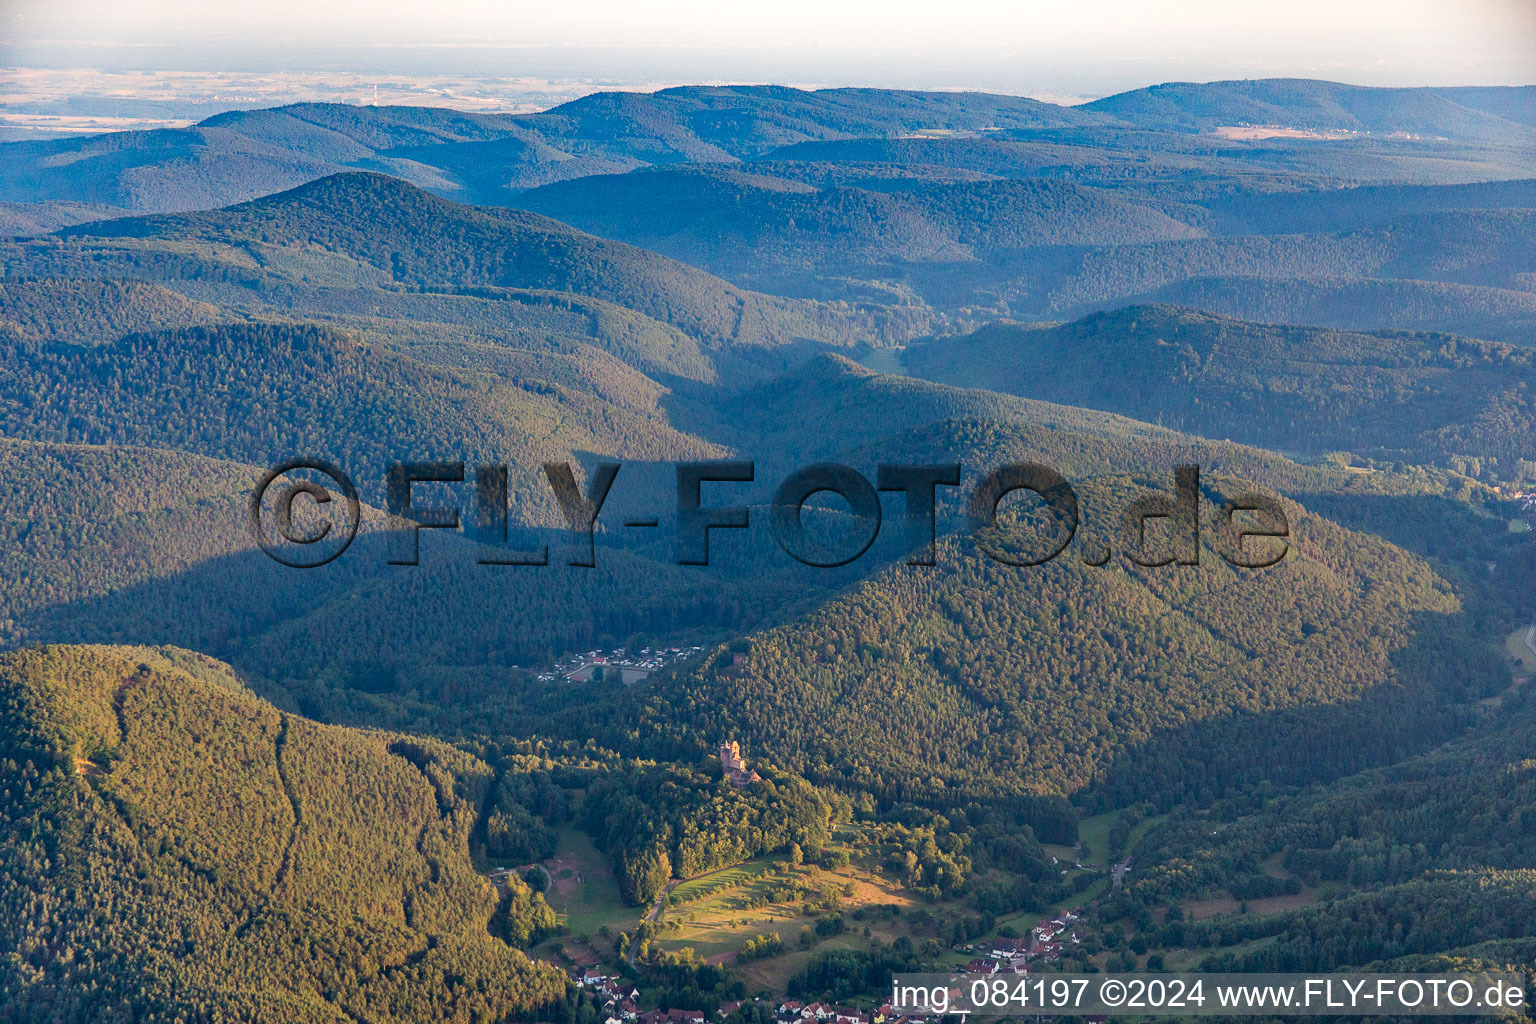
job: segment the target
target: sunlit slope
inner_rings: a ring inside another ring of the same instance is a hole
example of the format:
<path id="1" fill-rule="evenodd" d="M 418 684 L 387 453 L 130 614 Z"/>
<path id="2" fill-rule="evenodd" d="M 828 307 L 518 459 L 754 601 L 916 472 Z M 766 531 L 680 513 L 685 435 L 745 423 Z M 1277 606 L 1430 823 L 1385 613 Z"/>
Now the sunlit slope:
<path id="1" fill-rule="evenodd" d="M 175 650 L 54 647 L 3 656 L 0 663 L 6 758 L 4 925 L 8 1003 L 20 1013 L 84 1018 L 126 1009 L 138 1019 L 167 1021 L 211 1015 L 220 1020 L 425 1021 L 524 1012 L 561 996 L 565 982 L 555 969 L 532 963 L 487 931 L 498 897 L 470 867 L 466 842 L 491 774 L 486 765 L 429 741 L 316 726 L 254 698 L 215 662 Z M 48 952 L 58 945 L 73 951 L 63 959 Z"/>

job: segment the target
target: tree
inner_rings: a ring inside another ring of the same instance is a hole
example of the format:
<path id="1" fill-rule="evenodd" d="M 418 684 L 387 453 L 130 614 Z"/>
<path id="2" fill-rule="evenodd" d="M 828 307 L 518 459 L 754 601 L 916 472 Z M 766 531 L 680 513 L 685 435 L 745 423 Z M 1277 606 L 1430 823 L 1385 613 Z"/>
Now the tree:
<path id="1" fill-rule="evenodd" d="M 662 892 L 671 876 L 672 868 L 670 858 L 666 849 L 651 849 L 636 859 L 625 859 L 622 864 L 621 891 L 625 899 L 633 905 L 641 905 L 651 902 Z"/>

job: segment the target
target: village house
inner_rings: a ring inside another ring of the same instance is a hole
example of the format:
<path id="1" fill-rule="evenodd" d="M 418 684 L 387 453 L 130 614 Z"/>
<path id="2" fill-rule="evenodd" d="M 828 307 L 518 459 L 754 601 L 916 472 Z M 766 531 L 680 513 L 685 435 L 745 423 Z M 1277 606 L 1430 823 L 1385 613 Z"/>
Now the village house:
<path id="1" fill-rule="evenodd" d="M 603 996 L 609 1003 L 615 1003 L 625 1000 L 633 1000 L 639 997 L 638 989 L 631 986 L 623 986 L 617 980 L 610 978 L 600 983 L 596 988 L 597 992 Z"/>
<path id="2" fill-rule="evenodd" d="M 638 1019 L 640 1024 L 705 1024 L 707 1017 L 704 1012 L 695 1010 L 672 1009 L 665 1011 L 649 1011 L 640 1015 Z"/>
<path id="3" fill-rule="evenodd" d="M 1004 938 L 1000 937 L 993 940 L 991 956 L 997 959 L 1004 959 L 1009 960 L 1028 954 L 1030 947 L 1030 940 L 1021 938 Z"/>

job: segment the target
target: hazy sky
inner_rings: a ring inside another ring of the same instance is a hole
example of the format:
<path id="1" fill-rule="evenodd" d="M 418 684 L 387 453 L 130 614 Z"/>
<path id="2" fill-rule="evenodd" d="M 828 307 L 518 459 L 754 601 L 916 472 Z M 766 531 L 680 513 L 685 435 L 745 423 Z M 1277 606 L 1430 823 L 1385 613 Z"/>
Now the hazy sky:
<path id="1" fill-rule="evenodd" d="M 1379 84 L 1536 84 L 1536 0 L 1049 0 L 883 0 L 778 0 L 744 3 L 727 0 L 549 0 L 540 3 L 447 0 L 1 0 L 0 60 L 12 64 L 79 66 L 89 59 L 126 66 L 208 66 L 220 60 L 383 70 L 401 66 L 442 71 L 505 67 L 545 74 L 555 64 L 609 78 L 779 80 L 997 88 L 1031 85 L 1037 90 L 1104 92 L 1163 79 L 1298 75 Z"/>

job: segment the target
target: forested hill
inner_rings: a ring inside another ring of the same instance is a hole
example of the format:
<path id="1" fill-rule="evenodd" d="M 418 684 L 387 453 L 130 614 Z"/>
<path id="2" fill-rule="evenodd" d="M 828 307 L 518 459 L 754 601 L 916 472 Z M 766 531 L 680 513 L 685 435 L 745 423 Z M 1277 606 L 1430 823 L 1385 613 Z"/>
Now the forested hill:
<path id="1" fill-rule="evenodd" d="M 743 286 L 799 296 L 852 297 L 898 309 L 926 308 L 963 325 L 994 318 L 1058 319 L 1134 303 L 1181 302 L 1240 317 L 1341 326 L 1445 330 L 1526 344 L 1536 340 L 1532 201 L 1529 188 L 1513 183 L 1496 187 L 1368 188 L 1292 180 L 1280 182 L 1261 174 L 1215 183 L 1204 179 L 1218 172 L 1209 159 L 1188 162 L 1181 172 L 1146 168 L 1147 182 L 1115 184 L 1088 168 L 1068 170 L 1041 154 L 1017 153 L 988 138 L 972 145 L 1004 149 L 979 162 L 998 171 L 1014 163 L 1013 180 L 988 180 L 919 163 L 883 165 L 769 162 L 722 168 L 683 167 L 581 179 L 527 192 L 513 201 L 697 263 Z M 1288 219 L 1285 210 L 1313 206 L 1334 212 L 1339 228 L 1320 226 L 1315 215 Z M 1142 167 L 1137 156 L 1089 151 L 1106 168 Z M 1079 176 L 1094 187 L 1049 178 Z"/>
<path id="2" fill-rule="evenodd" d="M 38 203 L 22 203 L 0 202 L 0 237 L 22 237 L 48 233 L 61 227 L 120 215 L 128 211 L 106 205 L 60 201 L 47 201 Z"/>
<path id="3" fill-rule="evenodd" d="M 1227 437 L 1272 449 L 1316 453 L 1344 451 L 1372 457 L 1454 465 L 1466 471 L 1485 461 L 1515 473 L 1522 462 L 1536 461 L 1536 354 L 1530 349 L 1439 334 L 1371 333 L 1253 323 L 1170 306 L 1137 306 L 1087 317 L 1056 328 L 996 323 L 965 336 L 914 346 L 905 353 L 905 366 L 918 375 L 957 385 L 989 388 L 1064 404 L 1098 408 L 1210 437 Z"/>
<path id="4" fill-rule="evenodd" d="M 1446 736 L 1458 725 L 1455 705 L 1505 688 L 1509 674 L 1480 640 L 1455 590 L 1418 557 L 1291 505 L 1291 549 L 1279 566 L 1259 571 L 1234 571 L 1207 546 L 1197 567 L 1140 570 L 1117 557 L 1105 568 L 1086 564 L 1094 545 L 1082 539 L 1049 565 L 1024 569 L 995 563 L 959 540 L 941 542 L 934 569 L 893 566 L 786 625 L 749 636 L 741 665 L 714 658 L 662 687 L 635 687 L 621 702 L 622 713 L 598 708 L 579 727 L 624 720 L 651 751 L 689 749 L 700 736 L 730 734 L 772 751 L 777 762 L 818 781 L 947 806 L 1023 793 L 1074 793 L 1096 786 L 1114 795 L 1114 804 L 1206 799 L 1267 780 L 1279 785 L 1313 781 L 1395 759 Z M 1138 492 L 1137 478 L 1106 476 L 1076 488 L 1096 522 Z M 1039 553 L 1039 534 L 1024 532 L 1018 546 Z M 1210 501 L 1238 484 L 1210 479 Z"/>
<path id="5" fill-rule="evenodd" d="M 146 1021 L 434 1022 L 524 1015 L 565 996 L 562 973 L 529 959 L 491 932 L 498 905 L 514 914 L 553 917 L 520 883 L 505 897 L 471 868 L 467 842 L 494 776 L 487 764 L 433 741 L 317 725 L 254 698 L 216 661 L 175 649 L 53 647 L 0 656 L 0 810 L 6 823 L 0 843 L 0 939 L 6 1017 L 17 1020 L 129 1018 Z"/>
<path id="6" fill-rule="evenodd" d="M 1199 131 L 1221 126 L 1271 126 L 1320 131 L 1340 130 L 1372 134 L 1417 133 L 1501 145 L 1530 144 L 1536 136 L 1536 87 L 1377 88 L 1306 79 L 1262 79 L 1205 83 L 1165 83 L 1096 100 L 1076 108 L 1144 127 L 1178 131 Z"/>
<path id="7" fill-rule="evenodd" d="M 1530 691 L 1517 688 L 1484 706 L 1482 727 L 1421 757 L 1300 793 L 1246 793 L 1200 813 L 1180 813 L 1148 835 L 1136 852 L 1139 869 L 1124 891 L 1126 902 L 1148 906 L 1187 899 L 1250 898 L 1307 888 L 1318 893 L 1338 893 L 1317 905 L 1277 914 L 1234 915 L 1199 921 L 1168 921 L 1150 939 L 1159 946 L 1229 948 L 1203 957 L 1203 970 L 1288 971 L 1370 964 L 1377 970 L 1528 970 L 1536 958 L 1536 873 L 1530 870 L 1536 839 L 1536 769 L 1528 756 L 1534 717 Z"/>
<path id="8" fill-rule="evenodd" d="M 1367 176 L 1391 181 L 1464 175 L 1453 163 L 1494 166 L 1533 142 L 1532 89 L 1376 89 L 1305 79 L 1204 84 L 1170 83 L 1073 107 L 992 94 L 851 89 L 802 90 L 778 86 L 678 87 L 652 93 L 600 92 L 533 115 L 495 115 L 425 107 L 368 107 L 313 103 L 222 113 L 191 127 L 11 143 L 0 147 L 0 201 L 49 204 L 48 208 L 12 210 L 10 222 L 32 230 L 110 214 L 108 207 L 148 211 L 196 210 L 248 200 L 348 169 L 380 170 L 446 195 L 486 203 L 504 203 L 521 190 L 589 174 L 622 173 L 643 166 L 749 160 L 796 145 L 959 135 L 1058 143 L 1053 171 L 1084 161 L 1066 147 L 1141 150 L 1133 176 L 1179 164 L 1164 154 L 1224 152 L 1238 161 L 1299 170 L 1328 167 L 1332 176 Z M 1257 124 L 1308 130 L 1353 132 L 1346 152 L 1303 153 L 1264 141 L 1227 143 L 1204 134 L 1215 128 Z"/>
<path id="9" fill-rule="evenodd" d="M 1517 689 L 1484 706 L 1484 727 L 1422 756 L 1341 780 L 1331 786 L 1271 797 L 1242 796 L 1214 807 L 1209 815 L 1188 816 L 1150 834 L 1142 852 L 1153 865 L 1129 886 L 1130 893 L 1151 902 L 1255 880 L 1264 873 L 1254 867 L 1273 857 L 1310 884 L 1344 881 L 1364 886 L 1405 884 L 1431 871 L 1519 870 L 1536 860 L 1536 766 L 1529 758 L 1531 733 L 1536 724 L 1536 704 L 1530 691 Z"/>
<path id="10" fill-rule="evenodd" d="M 749 166 L 744 170 L 719 166 L 663 168 L 621 175 L 592 176 L 543 187 L 516 197 L 515 204 L 605 236 L 621 239 L 738 277 L 776 268 L 845 273 L 878 263 L 971 261 L 991 252 L 1033 246 L 1127 243 L 1198 237 L 1203 232 L 1161 211 L 1114 193 L 1051 180 L 972 181 L 886 189 L 880 185 L 817 188 L 799 181 L 793 167 L 784 178 L 772 173 L 782 168 Z"/>
<path id="11" fill-rule="evenodd" d="M 197 455 L 124 446 L 98 447 L 39 443 L 0 439 L 0 574 L 9 584 L 0 594 L 0 646 L 11 648 L 27 642 L 88 636 L 103 624 L 100 616 L 60 613 L 74 602 L 115 594 L 127 602 L 137 586 L 170 580 L 188 570 L 252 548 L 252 542 L 241 521 L 248 490 L 261 473 L 259 467 L 220 461 Z M 228 617 L 206 589 L 167 586 L 137 607 L 149 623 L 181 626 L 180 644 L 207 650 L 216 647 L 218 633 L 207 628 L 210 622 L 256 627 L 273 604 L 266 597 L 285 581 L 255 560 L 241 575 L 250 601 Z M 290 580 L 280 604 L 302 609 L 315 598 L 305 599 L 306 581 Z M 139 627 L 138 638 L 161 640 L 156 625 Z M 54 619 L 53 626 L 40 626 L 41 619 Z"/>
<path id="12" fill-rule="evenodd" d="M 1105 123 L 1110 118 L 1024 97 L 968 92 L 922 92 L 861 88 L 803 90 L 779 86 L 683 86 L 650 93 L 608 92 L 593 94 L 517 121 L 550 143 L 583 151 L 590 149 L 651 163 L 748 158 L 778 147 L 805 141 L 874 136 L 896 136 L 928 130 L 961 131 L 1056 127 Z"/>
<path id="13" fill-rule="evenodd" d="M 367 498 L 381 506 L 384 467 L 407 456 L 511 464 L 514 484 L 538 522 L 538 509 L 554 514 L 553 502 L 539 468 L 545 459 L 568 460 L 572 452 L 598 450 L 615 457 L 657 460 L 717 457 L 719 447 L 677 431 L 659 417 L 616 409 L 596 396 L 542 382 L 427 365 L 355 336 L 313 324 L 255 323 L 139 334 L 97 347 L 42 348 L 0 339 L 5 366 L 0 372 L 0 429 L 6 436 L 38 441 L 138 445 L 202 453 L 270 466 L 299 452 L 350 466 Z"/>
<path id="14" fill-rule="evenodd" d="M 47 279 L 13 278 L 0 280 L 0 331 L 22 339 L 70 345 L 87 345 L 115 340 L 126 334 L 158 329 L 172 329 L 216 322 L 223 318 L 219 309 L 207 303 L 190 300 L 162 286 L 129 279 Z"/>
<path id="15" fill-rule="evenodd" d="M 759 535 L 764 557 L 747 572 L 731 566 L 703 574 L 673 564 L 670 538 L 657 559 L 607 546 L 597 552 L 597 568 L 568 567 L 564 531 L 550 535 L 550 566 L 490 568 L 475 563 L 485 553 L 463 536 L 442 531 L 423 539 L 421 571 L 388 565 L 393 546 L 382 513 L 364 505 L 361 531 L 344 556 L 316 570 L 296 571 L 258 552 L 247 524 L 247 501 L 264 468 L 163 449 L 45 443 L 0 439 L 0 576 L 11 584 L 0 592 L 0 649 L 43 643 L 171 643 L 229 660 L 267 695 L 317 717 L 457 735 L 463 729 L 521 731 L 527 726 L 525 666 L 545 665 L 565 654 L 641 634 L 678 641 L 701 633 L 738 634 L 836 588 L 836 574 L 795 572 L 769 537 Z M 615 495 L 604 508 L 603 525 L 622 522 L 622 496 Z M 456 490 L 467 520 L 473 513 L 472 483 Z"/>
<path id="16" fill-rule="evenodd" d="M 204 277 L 359 285 L 448 286 L 498 286 L 572 293 L 607 300 L 676 326 L 710 344 L 777 345 L 802 337 L 870 337 L 879 318 L 844 306 L 828 306 L 746 292 L 698 269 L 622 243 L 604 240 L 535 214 L 458 205 L 385 175 L 361 172 L 332 176 L 284 193 L 226 209 L 201 213 L 128 218 L 82 225 L 62 233 L 65 248 L 51 253 L 43 242 L 14 249 L 20 259 L 78 277 L 79 262 L 133 276 Z"/>
<path id="17" fill-rule="evenodd" d="M 445 193 L 466 193 L 476 201 L 493 201 L 516 190 L 570 177 L 687 160 L 734 160 L 802 141 L 895 135 L 930 129 L 954 131 L 1098 124 L 1111 118 L 1021 97 L 969 93 L 844 89 L 809 91 L 777 86 L 677 87 L 651 94 L 597 93 L 531 116 L 485 115 L 432 107 L 367 107 L 312 103 L 220 114 L 191 127 L 9 144 L 0 165 L 0 198 L 25 202 L 77 200 L 151 211 L 198 209 L 242 201 L 351 168 L 376 168 Z"/>

